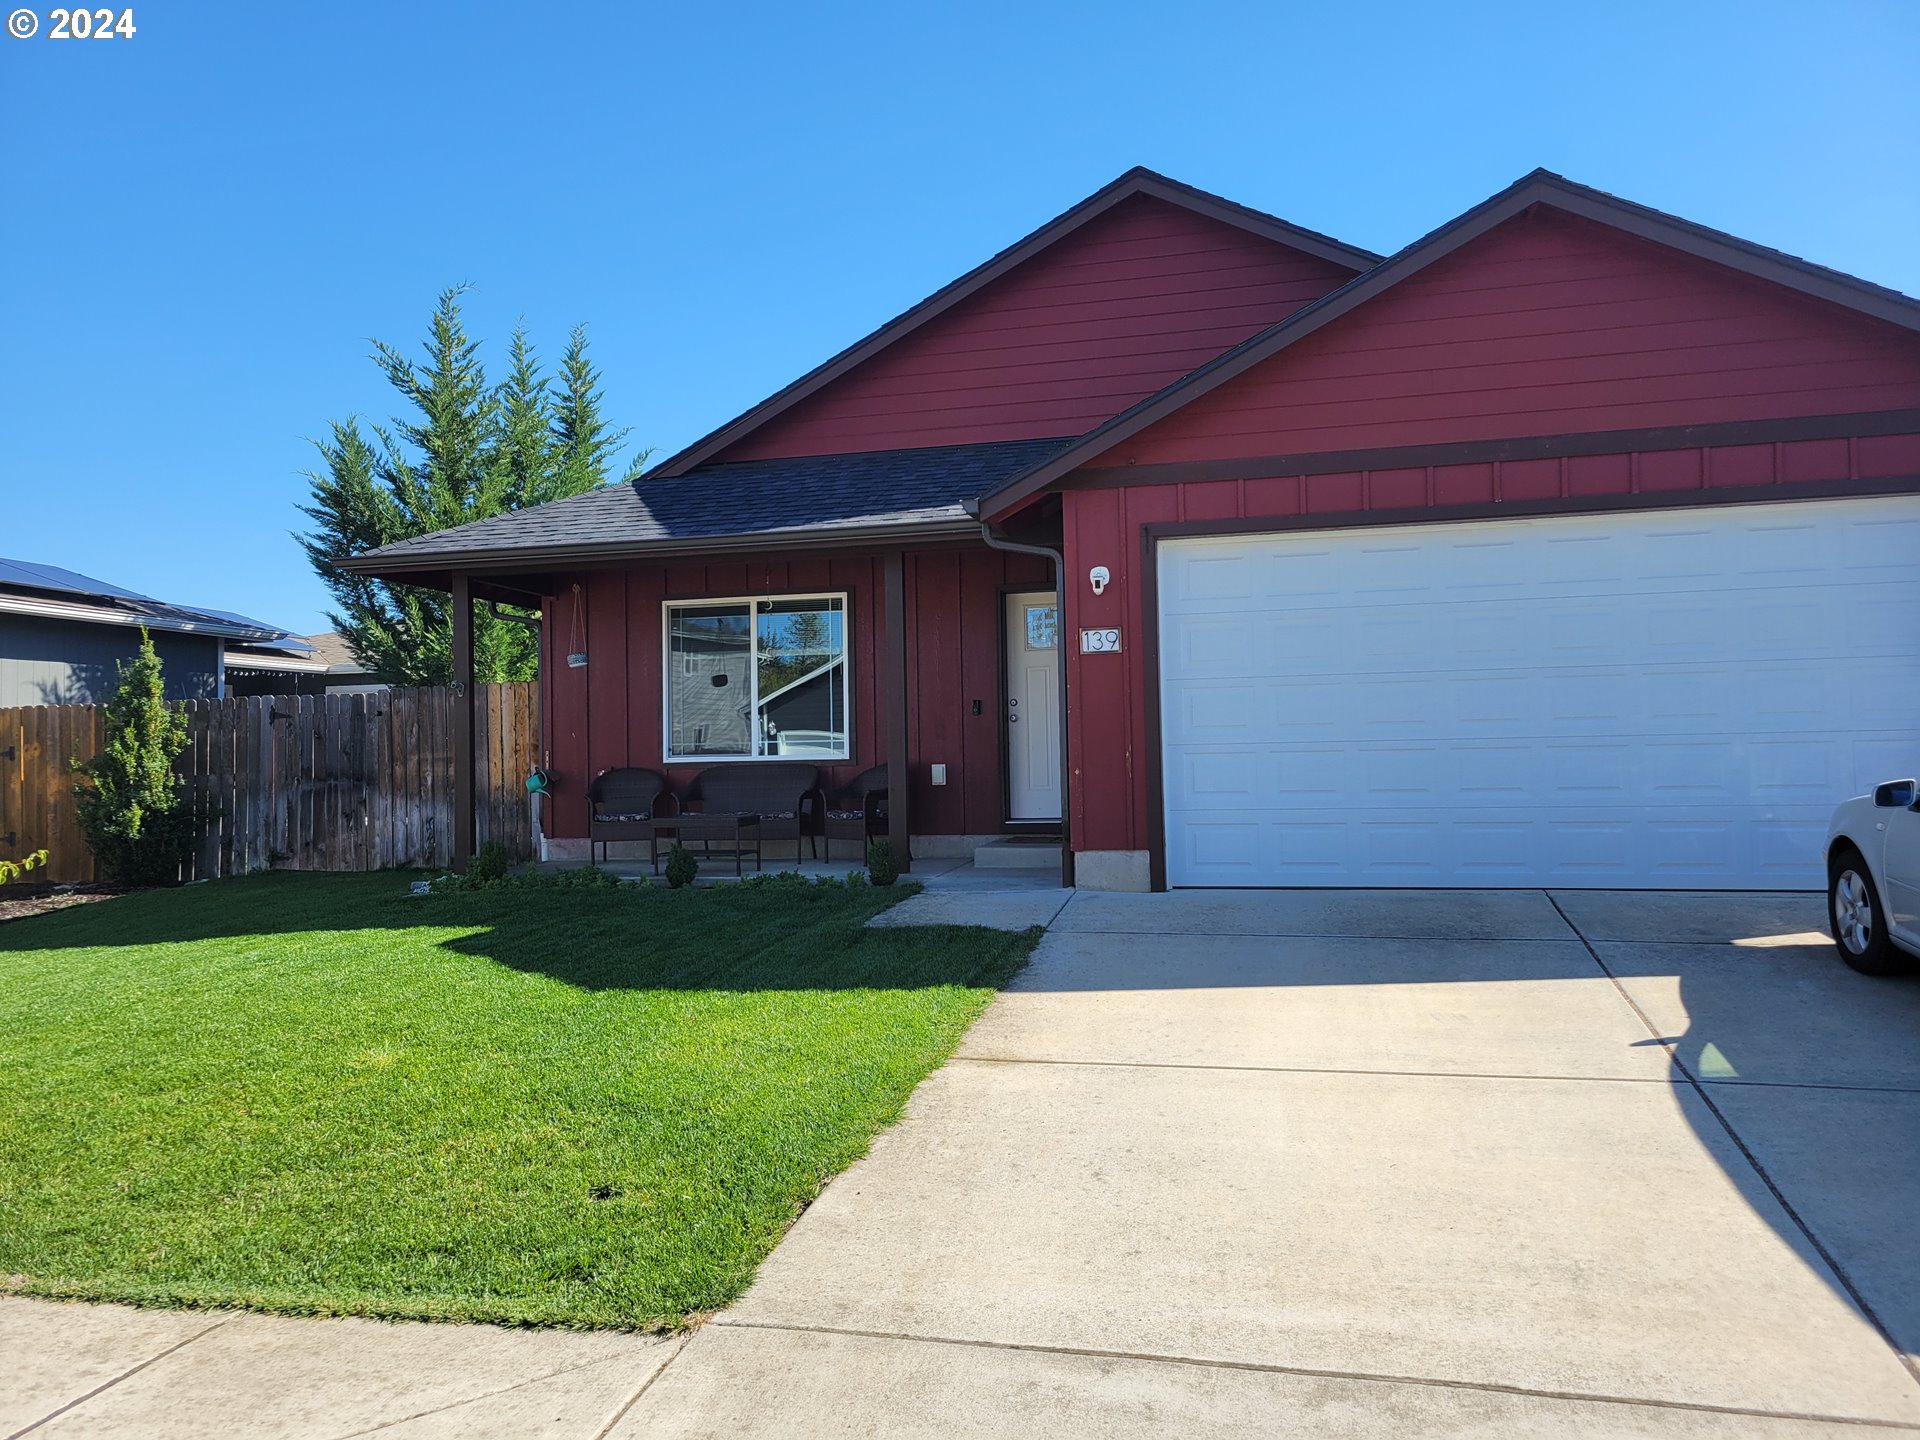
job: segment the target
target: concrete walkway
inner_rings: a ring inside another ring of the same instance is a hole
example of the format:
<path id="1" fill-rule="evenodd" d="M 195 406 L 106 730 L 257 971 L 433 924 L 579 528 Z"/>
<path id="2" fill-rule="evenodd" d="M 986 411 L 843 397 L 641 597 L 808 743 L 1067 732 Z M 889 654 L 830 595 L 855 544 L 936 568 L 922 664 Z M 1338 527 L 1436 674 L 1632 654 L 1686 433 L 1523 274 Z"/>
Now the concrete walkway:
<path id="1" fill-rule="evenodd" d="M 1055 913 L 1035 961 L 912 1099 L 906 1118 L 810 1207 L 741 1302 L 687 1340 L 160 1312 L 0 1299 L 0 1440 L 21 1436 L 533 1437 L 844 1436 L 1831 1436 L 1920 1431 L 1920 1247 L 1911 1218 L 1920 1165 L 1920 983 L 1866 981 L 1832 959 L 1816 897 L 1362 892 L 1124 896 L 960 884 L 919 897 L 957 902 L 950 916 L 1022 921 L 1003 896 Z"/>

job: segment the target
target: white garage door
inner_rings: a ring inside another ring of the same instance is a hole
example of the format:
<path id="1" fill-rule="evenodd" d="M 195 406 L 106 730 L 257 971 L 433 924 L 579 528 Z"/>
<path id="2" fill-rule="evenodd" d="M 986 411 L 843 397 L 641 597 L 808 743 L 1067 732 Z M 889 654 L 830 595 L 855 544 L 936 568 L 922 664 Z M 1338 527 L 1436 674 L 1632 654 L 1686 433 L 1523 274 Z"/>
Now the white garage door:
<path id="1" fill-rule="evenodd" d="M 1159 556 L 1166 875 L 1173 886 L 1485 886 L 1819 888 L 1826 821 L 1835 801 L 1920 769 L 1920 497 L 1902 497 L 1161 542 Z"/>

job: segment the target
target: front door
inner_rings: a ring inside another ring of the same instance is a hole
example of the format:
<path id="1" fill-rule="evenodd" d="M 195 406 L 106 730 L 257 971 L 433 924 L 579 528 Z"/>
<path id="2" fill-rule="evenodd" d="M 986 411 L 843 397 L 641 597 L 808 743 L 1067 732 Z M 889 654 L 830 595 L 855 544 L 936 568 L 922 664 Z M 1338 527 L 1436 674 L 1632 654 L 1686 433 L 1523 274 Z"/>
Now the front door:
<path id="1" fill-rule="evenodd" d="M 1009 594 L 1005 600 L 1005 721 L 1007 739 L 1009 819 L 1020 821 L 1057 821 L 1061 815 L 1059 683 L 1059 612 L 1055 594 L 1044 592 Z"/>

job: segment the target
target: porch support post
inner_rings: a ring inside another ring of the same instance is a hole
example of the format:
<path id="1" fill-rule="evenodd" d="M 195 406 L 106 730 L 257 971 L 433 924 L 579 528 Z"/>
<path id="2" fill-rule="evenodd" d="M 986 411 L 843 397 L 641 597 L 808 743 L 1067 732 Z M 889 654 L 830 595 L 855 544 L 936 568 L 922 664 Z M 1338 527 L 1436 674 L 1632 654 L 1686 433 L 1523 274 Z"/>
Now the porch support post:
<path id="1" fill-rule="evenodd" d="M 453 870 L 464 873 L 473 854 L 475 837 L 474 756 L 475 727 L 474 704 L 473 604 L 468 574 L 455 573 L 451 581 L 452 648 L 451 659 L 453 702 L 452 748 L 454 809 L 452 847 Z"/>
<path id="2" fill-rule="evenodd" d="M 888 787 L 888 836 L 900 872 L 911 871 L 909 797 L 907 636 L 903 553 L 895 549 L 884 556 L 884 639 L 881 669 L 881 702 L 885 719 Z"/>

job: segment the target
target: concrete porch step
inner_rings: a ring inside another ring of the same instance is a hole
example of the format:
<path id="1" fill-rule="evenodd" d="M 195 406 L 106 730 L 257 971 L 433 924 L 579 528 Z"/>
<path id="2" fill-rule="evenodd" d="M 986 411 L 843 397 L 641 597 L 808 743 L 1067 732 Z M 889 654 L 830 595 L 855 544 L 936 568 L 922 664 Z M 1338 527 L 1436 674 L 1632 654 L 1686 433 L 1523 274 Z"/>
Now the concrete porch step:
<path id="1" fill-rule="evenodd" d="M 1061 845 L 1057 839 L 1033 839 L 1009 838 L 980 845 L 972 852 L 976 869 L 1024 870 L 1058 870 L 1061 863 Z"/>

